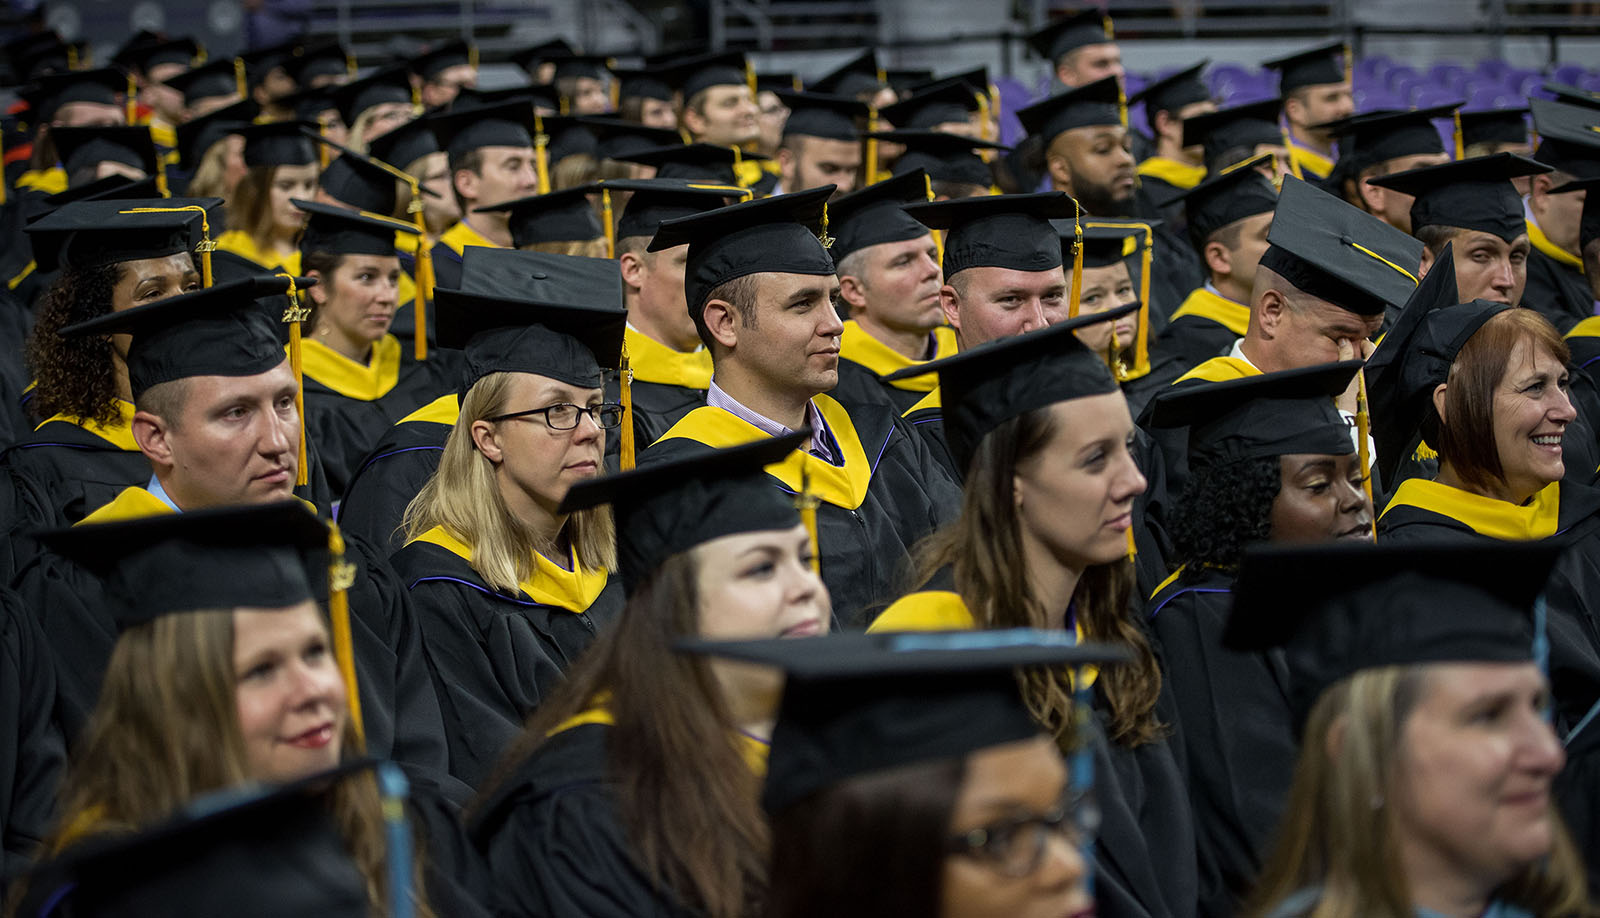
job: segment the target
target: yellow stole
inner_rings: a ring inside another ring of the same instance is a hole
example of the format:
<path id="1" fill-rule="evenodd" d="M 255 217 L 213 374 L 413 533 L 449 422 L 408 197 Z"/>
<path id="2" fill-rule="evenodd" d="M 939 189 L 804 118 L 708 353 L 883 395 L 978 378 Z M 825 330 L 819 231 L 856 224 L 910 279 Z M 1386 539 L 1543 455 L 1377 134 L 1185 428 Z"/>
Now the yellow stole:
<path id="1" fill-rule="evenodd" d="M 15 183 L 15 187 L 22 189 L 36 190 L 47 194 L 56 194 L 66 190 L 68 185 L 68 178 L 63 168 L 58 165 L 40 170 L 30 170 L 21 174 Z"/>
<path id="2" fill-rule="evenodd" d="M 1207 169 L 1202 165 L 1196 166 L 1161 156 L 1152 156 L 1139 164 L 1137 171 L 1139 175 L 1158 179 L 1180 189 L 1187 190 L 1194 188 L 1204 179 Z"/>
<path id="3" fill-rule="evenodd" d="M 443 243 L 458 255 L 463 254 L 464 248 L 468 246 L 476 246 L 494 248 L 503 248 L 480 234 L 464 222 L 458 221 L 440 235 L 439 242 Z"/>
<path id="4" fill-rule="evenodd" d="M 1505 501 L 1474 494 L 1434 481 L 1423 479 L 1409 479 L 1401 484 L 1385 510 L 1384 515 L 1397 506 L 1411 506 L 1441 514 L 1465 524 L 1481 535 L 1507 541 L 1524 541 L 1548 538 L 1557 532 L 1560 495 L 1559 482 L 1552 483 L 1538 493 L 1528 505 L 1521 506 Z"/>
<path id="5" fill-rule="evenodd" d="M 531 600 L 542 605 L 557 607 L 576 613 L 586 612 L 607 584 L 608 574 L 605 570 L 587 570 L 578 566 L 574 558 L 568 557 L 573 569 L 567 571 L 540 554 L 534 553 L 535 570 L 518 585 L 520 591 Z M 473 553 L 471 547 L 450 535 L 441 527 L 436 526 L 416 538 L 414 542 L 424 542 L 438 546 L 471 563 Z"/>
<path id="6" fill-rule="evenodd" d="M 871 633 L 975 630 L 979 628 L 974 616 L 960 595 L 952 591 L 930 590 L 910 593 L 890 605 L 866 630 Z M 1092 685 L 1097 675 L 1097 667 L 1085 666 L 1083 670 L 1088 685 Z M 1075 636 L 1080 643 L 1085 639 L 1080 621 L 1075 621 L 1073 626 Z"/>
<path id="7" fill-rule="evenodd" d="M 1567 338 L 1592 337 L 1600 337 L 1600 316 L 1595 316 L 1580 321 L 1563 337 Z"/>
<path id="8" fill-rule="evenodd" d="M 841 339 L 841 358 L 860 364 L 880 377 L 929 361 L 909 359 L 874 337 L 854 320 L 844 322 L 844 329 Z M 954 354 L 957 348 L 954 330 L 945 325 L 934 329 L 934 353 L 928 360 L 937 359 Z M 903 391 L 918 392 L 932 392 L 937 386 L 937 373 L 894 381 L 887 384 Z"/>
<path id="9" fill-rule="evenodd" d="M 849 510 L 858 508 L 865 500 L 872 473 L 868 458 L 847 412 L 839 403 L 824 394 L 813 399 L 840 448 L 845 463 L 840 467 L 798 449 L 783 461 L 766 466 L 765 471 L 795 493 L 802 491 L 802 471 L 808 473 L 810 492 L 827 503 Z M 718 448 L 725 448 L 769 437 L 766 433 L 722 408 L 703 406 L 692 411 L 666 432 L 657 442 L 682 438 Z"/>
<path id="10" fill-rule="evenodd" d="M 1554 244 L 1536 223 L 1530 214 L 1526 221 L 1527 230 L 1532 247 L 1548 256 L 1560 264 L 1570 267 L 1582 273 L 1583 265 L 1581 258 L 1566 251 Z"/>
<path id="11" fill-rule="evenodd" d="M 941 390 L 936 386 L 934 389 L 903 413 L 902 417 L 908 418 L 915 414 L 927 411 L 938 411 L 942 410 Z"/>
<path id="12" fill-rule="evenodd" d="M 440 423 L 453 426 L 459 418 L 459 395 L 452 393 L 443 396 L 419 408 L 400 420 L 399 424 L 414 422 L 425 422 Z"/>
<path id="13" fill-rule="evenodd" d="M 1182 376 L 1177 382 L 1196 379 L 1208 382 L 1217 382 L 1248 377 L 1256 375 L 1261 375 L 1261 371 L 1244 359 L 1227 356 L 1220 356 L 1209 359 Z"/>
<path id="14" fill-rule="evenodd" d="M 118 399 L 119 418 L 110 426 L 103 426 L 95 422 L 60 414 L 55 415 L 39 426 L 36 430 L 47 424 L 58 422 L 70 424 L 95 435 L 105 440 L 121 450 L 131 452 L 138 452 L 139 448 L 131 433 L 131 421 L 136 409 L 132 403 Z"/>
<path id="15" fill-rule="evenodd" d="M 390 392 L 398 382 L 401 354 L 400 342 L 392 335 L 386 334 L 372 344 L 372 357 L 369 364 L 361 364 L 340 354 L 318 341 L 311 339 L 302 341 L 302 364 L 304 375 L 346 397 L 362 401 L 374 401 Z"/>
<path id="16" fill-rule="evenodd" d="M 143 486 L 131 486 L 120 492 L 112 501 L 89 514 L 76 525 L 90 525 L 136 519 L 174 512 L 172 508 Z"/>
<path id="17" fill-rule="evenodd" d="M 1229 299 L 1204 287 L 1200 287 L 1190 292 L 1178 309 L 1172 314 L 1171 321 L 1188 316 L 1210 320 L 1226 328 L 1235 335 L 1242 337 L 1247 333 L 1250 312 L 1248 306 Z"/>
<path id="18" fill-rule="evenodd" d="M 1291 140 L 1290 155 L 1292 161 L 1298 168 L 1302 174 L 1324 180 L 1332 171 L 1334 164 L 1333 160 L 1317 152 L 1296 143 Z"/>
<path id="19" fill-rule="evenodd" d="M 300 254 L 297 250 L 285 256 L 259 248 L 248 234 L 239 230 L 232 230 L 224 233 L 215 239 L 215 245 L 218 250 L 226 251 L 247 259 L 265 268 L 277 268 L 293 275 L 300 275 Z"/>
<path id="20" fill-rule="evenodd" d="M 625 344 L 634 381 L 677 386 L 692 389 L 707 390 L 713 373 L 710 352 L 703 347 L 691 352 L 681 352 L 667 346 L 630 326 L 625 329 Z"/>
<path id="21" fill-rule="evenodd" d="M 752 772 L 758 776 L 762 776 L 766 774 L 770 745 L 743 733 L 737 733 L 736 738 L 741 756 Z M 585 710 L 562 722 L 548 732 L 547 737 L 581 726 L 595 724 L 607 726 L 615 726 L 615 718 L 611 711 L 604 707 L 596 707 Z M 607 698 L 595 699 L 603 703 Z"/>

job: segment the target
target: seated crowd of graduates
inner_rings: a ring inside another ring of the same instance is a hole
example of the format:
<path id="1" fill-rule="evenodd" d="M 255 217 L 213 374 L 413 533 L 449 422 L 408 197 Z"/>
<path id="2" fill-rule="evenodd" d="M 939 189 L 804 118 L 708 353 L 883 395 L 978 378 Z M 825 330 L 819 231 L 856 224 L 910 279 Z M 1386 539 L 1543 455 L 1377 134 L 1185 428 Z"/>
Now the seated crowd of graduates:
<path id="1" fill-rule="evenodd" d="M 1559 85 L 1521 111 L 1456 114 L 1453 107 L 1354 114 L 1343 45 L 1277 59 L 1282 99 L 1219 109 L 1194 65 L 1139 92 L 1150 137 L 1130 127 L 1110 23 L 1094 11 L 1057 20 L 1031 39 L 1061 86 L 1017 115 L 1030 136 L 1007 149 L 987 74 L 885 73 L 869 50 L 817 81 L 754 73 L 737 52 L 651 58 L 632 71 L 554 41 L 514 57 L 529 85 L 481 93 L 473 47 L 455 42 L 361 76 L 337 44 L 295 43 L 207 64 L 191 40 L 138 35 L 100 70 L 48 32 L 7 46 L 24 104 L 8 124 L 0 304 L 0 437 L 0 910 L 38 915 L 604 915 L 1206 918 L 1588 916 L 1600 871 L 1600 391 L 1588 368 L 1600 346 L 1600 98 Z"/>

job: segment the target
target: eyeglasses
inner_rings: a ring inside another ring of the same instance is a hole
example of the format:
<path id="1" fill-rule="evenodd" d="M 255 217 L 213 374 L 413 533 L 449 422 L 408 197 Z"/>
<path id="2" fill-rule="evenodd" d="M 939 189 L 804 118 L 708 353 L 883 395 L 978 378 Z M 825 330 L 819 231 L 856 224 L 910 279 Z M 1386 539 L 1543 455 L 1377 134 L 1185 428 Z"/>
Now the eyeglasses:
<path id="1" fill-rule="evenodd" d="M 1062 838 L 1075 847 L 1080 847 L 1095 836 L 1099 826 L 1100 811 L 1091 793 L 1081 793 L 1065 801 L 1049 812 L 994 823 L 948 838 L 946 844 L 947 853 L 971 857 L 988 864 L 1004 876 L 1018 878 L 1030 875 L 1042 865 L 1051 837 Z"/>
<path id="2" fill-rule="evenodd" d="M 622 424 L 624 416 L 624 406 L 614 403 L 607 403 L 592 407 L 585 407 L 567 403 L 561 403 L 541 408 L 511 413 L 488 418 L 490 423 L 542 415 L 547 426 L 553 430 L 570 430 L 576 428 L 581 417 L 587 415 L 602 429 L 615 429 Z"/>

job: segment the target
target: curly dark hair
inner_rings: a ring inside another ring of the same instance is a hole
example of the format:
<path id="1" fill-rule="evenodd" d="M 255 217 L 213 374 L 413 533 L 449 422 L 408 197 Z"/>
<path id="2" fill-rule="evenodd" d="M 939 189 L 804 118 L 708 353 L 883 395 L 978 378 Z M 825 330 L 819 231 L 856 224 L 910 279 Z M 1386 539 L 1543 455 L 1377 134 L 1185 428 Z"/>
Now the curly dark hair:
<path id="1" fill-rule="evenodd" d="M 1175 561 L 1188 566 L 1184 579 L 1197 578 L 1205 567 L 1236 573 L 1246 546 L 1269 540 L 1271 527 L 1271 509 L 1281 487 L 1281 465 L 1278 456 L 1240 460 L 1192 469 L 1174 509 L 1171 521 L 1171 534 L 1175 548 Z"/>
<path id="2" fill-rule="evenodd" d="M 109 313 L 112 309 L 114 289 L 121 277 L 122 265 L 116 263 L 86 267 L 66 267 L 40 298 L 35 326 L 26 343 L 26 361 L 36 383 L 30 403 L 33 413 L 40 422 L 57 414 L 108 425 L 118 418 L 116 379 L 111 339 L 103 336 L 63 337 L 58 331 L 64 327 Z"/>

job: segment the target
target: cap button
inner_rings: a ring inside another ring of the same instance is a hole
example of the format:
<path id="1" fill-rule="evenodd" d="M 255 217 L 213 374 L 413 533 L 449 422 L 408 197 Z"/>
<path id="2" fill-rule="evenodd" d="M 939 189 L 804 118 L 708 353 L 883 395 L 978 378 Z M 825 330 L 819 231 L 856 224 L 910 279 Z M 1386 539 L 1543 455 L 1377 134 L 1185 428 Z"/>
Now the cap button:
<path id="1" fill-rule="evenodd" d="M 1341 234 L 1340 238 L 1340 242 L 1345 245 L 1354 245 L 1354 240 L 1347 234 Z"/>
<path id="2" fill-rule="evenodd" d="M 532 272 L 529 278 L 536 280 L 548 280 L 548 274 L 544 272 Z"/>

